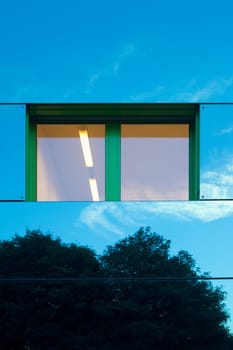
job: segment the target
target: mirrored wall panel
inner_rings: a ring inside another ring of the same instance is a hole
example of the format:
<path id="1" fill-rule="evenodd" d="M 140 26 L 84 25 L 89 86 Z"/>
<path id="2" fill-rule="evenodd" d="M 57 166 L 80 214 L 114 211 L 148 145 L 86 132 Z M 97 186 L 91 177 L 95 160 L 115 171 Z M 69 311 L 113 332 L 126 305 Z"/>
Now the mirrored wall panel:
<path id="1" fill-rule="evenodd" d="M 0 138 L 1 142 L 0 153 L 1 166 L 0 179 L 0 200 L 25 200 L 25 157 L 26 151 L 25 144 L 26 116 L 25 105 L 17 104 L 18 105 L 11 104 L 5 105 L 0 103 Z"/>
<path id="2" fill-rule="evenodd" d="M 219 330 L 221 335 L 233 333 L 233 282 L 232 253 L 233 237 L 231 228 L 233 224 L 233 201 L 193 201 L 126 202 L 72 202 L 0 203 L 1 220 L 0 235 L 0 282 L 4 282 L 0 287 L 0 302 L 1 310 L 12 310 L 6 315 L 11 315 L 15 330 L 17 319 L 18 334 L 29 334 L 34 329 L 41 329 L 41 318 L 46 314 L 51 322 L 45 325 L 52 333 L 53 325 L 60 330 L 64 320 L 63 316 L 72 314 L 71 320 L 68 316 L 67 326 L 79 333 L 80 324 L 84 324 L 90 329 L 90 320 L 95 319 L 92 329 L 96 329 L 96 316 L 102 323 L 102 317 L 113 323 L 118 316 L 133 323 L 133 330 L 138 320 L 148 327 L 148 321 L 153 320 L 150 329 L 152 335 L 162 318 L 164 327 L 168 327 L 167 340 L 169 336 L 171 321 L 174 329 L 179 329 L 182 323 L 182 331 L 188 326 L 188 334 L 195 333 L 200 325 L 207 331 L 208 322 L 208 341 Z M 22 332 L 22 316 L 26 320 L 23 325 L 28 331 Z M 5 320 L 9 323 L 9 318 L 2 317 L 1 326 Z M 91 318 L 85 319 L 86 309 Z M 200 342 L 204 338 L 201 331 Z M 76 322 L 80 323 L 76 331 Z M 11 278 L 8 282 L 3 278 Z M 38 310 L 43 310 L 42 316 Z M 116 322 L 117 328 L 121 322 Z"/>
<path id="3" fill-rule="evenodd" d="M 103 201 L 105 198 L 105 125 L 81 125 L 77 124 L 55 125 L 43 125 L 37 125 L 37 201 Z"/>
<path id="4" fill-rule="evenodd" d="M 204 104 L 200 106 L 200 186 L 200 199 L 233 199 L 233 104 Z"/>
<path id="5" fill-rule="evenodd" d="M 189 198 L 189 124 L 123 124 L 121 127 L 121 200 L 185 200 Z"/>

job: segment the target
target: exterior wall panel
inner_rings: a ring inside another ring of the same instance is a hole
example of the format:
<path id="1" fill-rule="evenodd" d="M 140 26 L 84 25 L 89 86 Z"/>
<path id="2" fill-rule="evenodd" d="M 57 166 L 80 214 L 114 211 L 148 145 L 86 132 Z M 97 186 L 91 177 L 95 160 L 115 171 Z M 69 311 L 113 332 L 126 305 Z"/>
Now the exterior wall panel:
<path id="1" fill-rule="evenodd" d="M 233 199 L 233 104 L 202 104 L 200 107 L 200 199 L 222 200 L 225 199 Z"/>
<path id="2" fill-rule="evenodd" d="M 20 201 L 25 200 L 25 128 L 26 130 L 25 124 L 26 118 L 25 105 L 21 104 L 14 105 L 6 104 L 1 104 L 0 107 L 0 157 L 1 165 L 0 200 L 9 201 L 7 200 Z"/>

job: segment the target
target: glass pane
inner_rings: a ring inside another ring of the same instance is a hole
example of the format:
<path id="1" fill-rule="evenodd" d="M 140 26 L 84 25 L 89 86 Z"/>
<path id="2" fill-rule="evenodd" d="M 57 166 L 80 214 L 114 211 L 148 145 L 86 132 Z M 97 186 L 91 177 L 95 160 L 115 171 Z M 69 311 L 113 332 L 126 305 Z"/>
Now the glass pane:
<path id="1" fill-rule="evenodd" d="M 37 125 L 37 201 L 92 201 L 105 200 L 105 125 L 79 125 Z"/>
<path id="2" fill-rule="evenodd" d="M 0 151 L 1 168 L 0 177 L 0 200 L 24 200 L 25 196 L 25 142 L 26 116 L 25 105 L 4 105 L 0 105 L 0 118 L 1 122 L 0 135 L 1 144 Z"/>
<path id="3" fill-rule="evenodd" d="M 200 113 L 201 120 L 200 129 L 201 133 L 200 150 L 200 199 L 233 199 L 233 115 L 233 104 L 218 104 L 210 105 L 206 104 L 201 106 Z"/>
<path id="4" fill-rule="evenodd" d="M 56 326 L 60 333 L 64 324 L 73 332 L 75 323 L 74 341 L 77 346 L 77 333 L 80 327 L 79 310 L 84 310 L 83 318 L 89 331 L 91 317 L 85 318 L 85 310 L 90 311 L 90 303 L 85 298 L 93 297 L 92 315 L 96 317 L 96 312 L 103 312 L 103 321 L 106 325 L 106 317 L 111 317 L 111 323 L 114 319 L 109 311 L 114 309 L 118 316 L 116 320 L 119 326 L 119 313 L 132 311 L 132 318 L 126 317 L 126 321 L 133 322 L 138 315 L 134 310 L 142 310 L 141 319 L 145 328 L 145 319 L 153 320 L 158 311 L 165 310 L 168 317 L 162 320 L 168 328 L 168 336 L 171 329 L 170 324 L 185 327 L 188 320 L 194 318 L 196 323 L 188 329 L 194 331 L 194 344 L 192 348 L 188 344 L 185 349 L 202 349 L 196 345 L 196 330 L 208 320 L 208 328 L 215 340 L 216 321 L 222 328 L 221 318 L 215 318 L 217 305 L 222 305 L 221 310 L 231 315 L 226 324 L 233 333 L 233 280 L 226 280 L 222 278 L 232 278 L 232 250 L 233 238 L 231 228 L 233 224 L 233 201 L 201 201 L 99 202 L 78 202 L 0 203 L 1 220 L 0 231 L 0 240 L 8 240 L 0 246 L 1 306 L 4 310 L 9 309 L 8 317 L 1 317 L 1 325 L 12 325 L 10 331 L 17 327 L 18 333 L 23 337 L 32 329 L 39 334 L 46 334 L 41 331 L 41 324 L 46 329 L 49 323 L 43 323 L 45 312 L 52 318 L 51 325 Z M 23 278 L 92 277 L 97 278 L 102 275 L 101 266 L 105 269 L 105 277 L 110 277 L 107 283 L 88 284 L 81 294 L 75 291 L 82 283 L 64 281 L 53 283 L 46 281 L 24 281 L 8 284 L 3 277 Z M 190 277 L 208 277 L 217 279 L 203 282 L 218 286 L 222 285 L 222 290 L 228 293 L 220 300 L 201 288 L 202 281 L 189 280 L 190 290 L 187 284 L 175 278 Z M 131 273 L 128 283 L 124 282 L 115 287 L 113 276 L 123 276 Z M 94 264 L 93 249 L 99 257 L 108 254 L 110 259 L 100 260 Z M 155 277 L 150 283 L 146 280 L 137 283 L 134 277 Z M 66 249 L 59 249 L 60 242 L 50 243 L 57 238 L 68 245 Z M 174 278 L 169 283 L 156 277 Z M 70 311 L 74 310 L 76 317 L 69 320 Z M 60 317 L 61 313 L 68 316 L 67 323 Z M 16 231 L 22 238 L 27 231 L 26 240 L 17 238 Z M 103 309 L 106 297 L 108 301 L 107 310 Z M 2 292 L 11 286 L 11 293 Z M 114 300 L 105 288 L 114 293 Z M 86 247 L 83 249 L 75 249 L 74 245 Z M 131 289 L 121 293 L 128 284 Z M 78 310 L 75 304 L 80 300 L 80 306 Z M 22 323 L 22 316 L 29 320 Z M 102 323 L 99 330 L 106 330 Z M 124 302 L 133 298 L 133 303 Z M 56 258 L 54 258 L 54 245 L 56 249 Z M 92 248 L 91 254 L 85 248 Z M 203 339 L 203 332 L 200 332 L 200 339 Z M 202 301 L 210 299 L 210 304 Z M 66 345 L 63 349 L 73 349 Z M 208 349 L 205 342 L 202 348 Z M 180 314 L 184 318 L 181 324 Z M 221 345 L 215 349 L 224 349 Z M 149 331 L 155 332 L 152 326 Z M 150 349 L 144 347 L 143 342 L 141 348 Z M 105 348 L 110 349 L 108 343 Z M 42 349 L 49 348 L 45 345 Z M 48 236 L 48 232 L 54 233 Z M 129 235 L 134 238 L 128 239 Z"/>
<path id="5" fill-rule="evenodd" d="M 121 126 L 121 200 L 186 200 L 189 196 L 189 191 L 188 187 L 189 181 L 189 124 L 139 124 L 126 124 Z"/>

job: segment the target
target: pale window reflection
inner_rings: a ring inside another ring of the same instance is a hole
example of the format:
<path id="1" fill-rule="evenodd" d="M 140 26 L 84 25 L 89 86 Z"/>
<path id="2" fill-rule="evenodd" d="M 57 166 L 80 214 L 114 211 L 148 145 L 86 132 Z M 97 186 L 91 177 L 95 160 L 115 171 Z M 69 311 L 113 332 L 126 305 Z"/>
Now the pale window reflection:
<path id="1" fill-rule="evenodd" d="M 76 124 L 68 125 L 39 125 L 37 127 L 37 201 L 97 201 L 105 199 L 105 125 L 80 125 Z"/>
<path id="2" fill-rule="evenodd" d="M 121 200 L 187 200 L 189 197 L 189 124 L 125 124 L 121 126 Z"/>

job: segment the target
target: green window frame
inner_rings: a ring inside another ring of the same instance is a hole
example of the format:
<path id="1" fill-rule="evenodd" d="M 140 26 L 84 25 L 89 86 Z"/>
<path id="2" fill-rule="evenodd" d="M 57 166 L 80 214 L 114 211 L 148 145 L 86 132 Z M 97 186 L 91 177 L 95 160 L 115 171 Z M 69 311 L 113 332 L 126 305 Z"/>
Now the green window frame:
<path id="1" fill-rule="evenodd" d="M 121 124 L 154 124 L 182 124 L 186 123 L 189 124 L 189 200 L 199 200 L 199 104 L 177 104 L 159 103 L 145 104 L 141 103 L 135 104 L 120 103 L 116 104 L 109 103 L 89 104 L 79 103 L 81 104 L 27 104 L 26 113 L 26 201 L 36 201 L 37 174 L 36 145 L 36 128 L 37 124 L 69 124 L 80 123 L 105 124 L 105 196 L 105 201 L 120 201 L 121 185 Z"/>

